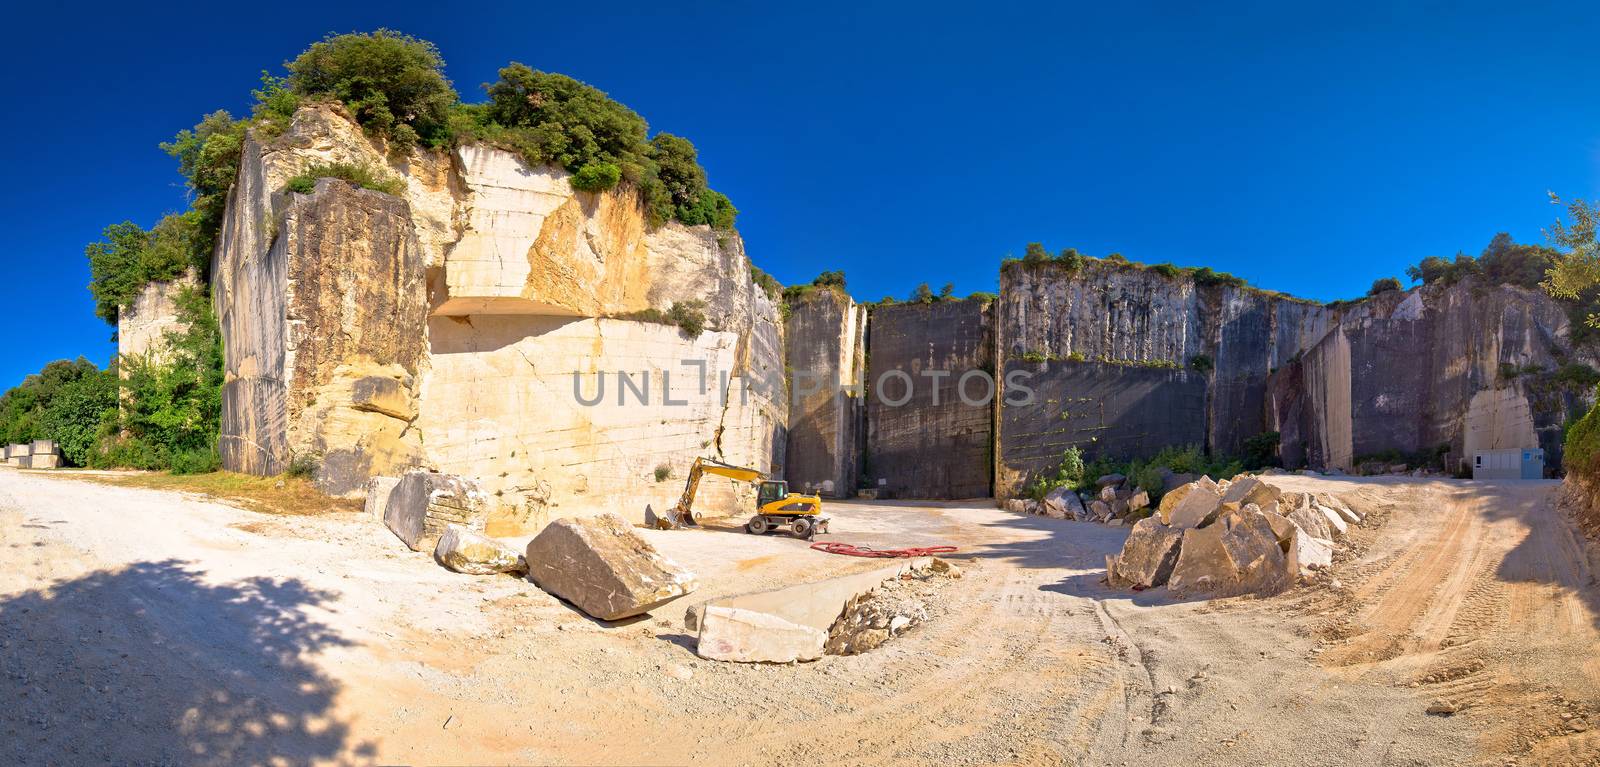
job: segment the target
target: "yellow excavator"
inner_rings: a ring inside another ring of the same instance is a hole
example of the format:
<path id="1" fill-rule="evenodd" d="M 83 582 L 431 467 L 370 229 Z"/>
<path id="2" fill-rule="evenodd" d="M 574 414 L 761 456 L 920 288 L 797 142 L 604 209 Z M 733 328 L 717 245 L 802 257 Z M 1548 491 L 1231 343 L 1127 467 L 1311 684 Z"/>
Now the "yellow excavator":
<path id="1" fill-rule="evenodd" d="M 727 464 L 710 459 L 696 458 L 690 470 L 683 493 L 677 505 L 663 518 L 653 519 L 652 526 L 663 529 L 698 525 L 701 514 L 692 508 L 701 480 L 707 473 L 757 485 L 756 512 L 745 525 L 746 533 L 761 534 L 785 527 L 797 538 L 809 539 L 818 533 L 827 533 L 830 518 L 823 514 L 821 500 L 817 497 L 790 493 L 786 481 L 767 479 L 759 470 Z"/>

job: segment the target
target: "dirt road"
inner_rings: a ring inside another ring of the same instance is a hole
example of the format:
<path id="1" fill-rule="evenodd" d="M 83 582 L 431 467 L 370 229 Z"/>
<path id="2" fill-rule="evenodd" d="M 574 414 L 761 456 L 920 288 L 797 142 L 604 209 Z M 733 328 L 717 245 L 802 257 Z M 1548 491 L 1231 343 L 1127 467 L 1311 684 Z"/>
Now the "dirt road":
<path id="1" fill-rule="evenodd" d="M 355 513 L 277 517 L 174 494 L 112 487 L 40 473 L 0 472 L 0 710 L 0 761 L 11 763 L 412 763 L 639 764 L 1501 764 L 1600 763 L 1600 599 L 1594 559 L 1553 505 L 1554 483 L 1475 484 L 1455 481 L 1282 478 L 1299 488 L 1335 491 L 1373 518 L 1327 583 L 1268 598 L 1179 603 L 1158 592 L 1119 594 L 1100 585 L 1105 554 L 1121 548 L 1123 529 L 1006 514 L 985 503 L 833 504 L 835 539 L 867 544 L 956 542 L 967 576 L 946 590 L 933 620 L 872 653 L 791 666 L 745 666 L 698 660 L 682 627 L 682 607 L 704 599 L 872 566 L 872 562 L 811 552 L 798 541 L 715 531 L 646 532 L 666 553 L 700 572 L 704 590 L 647 619 L 612 626 L 589 621 L 522 580 L 455 576 L 403 548 L 380 525 Z M 1435 703 L 1458 711 L 1449 717 L 1425 713 Z"/>

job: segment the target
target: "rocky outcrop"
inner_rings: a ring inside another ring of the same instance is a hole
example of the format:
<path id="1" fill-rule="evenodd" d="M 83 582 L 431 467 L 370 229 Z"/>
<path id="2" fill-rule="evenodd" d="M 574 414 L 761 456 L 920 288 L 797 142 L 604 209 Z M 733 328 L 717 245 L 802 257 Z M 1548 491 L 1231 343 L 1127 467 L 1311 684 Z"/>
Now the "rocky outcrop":
<path id="1" fill-rule="evenodd" d="M 145 357 L 159 362 L 165 351 L 165 334 L 181 332 L 185 329 L 178 316 L 176 300 L 183 290 L 198 288 L 198 281 L 193 275 L 186 275 L 174 280 L 150 282 L 141 289 L 131 303 L 118 308 L 117 337 L 118 355 L 122 357 Z"/>
<path id="2" fill-rule="evenodd" d="M 1565 308 L 1542 293 L 1510 285 L 1483 285 L 1474 277 L 1457 283 L 1382 294 L 1348 308 L 1324 338 L 1274 374 L 1268 404 L 1286 465 L 1353 470 L 1361 457 L 1386 452 L 1430 455 L 1431 468 L 1455 472 L 1478 449 L 1542 446 L 1552 469 L 1559 466 L 1563 425 L 1571 414 L 1583 412 L 1593 394 L 1558 382 L 1555 372 L 1568 361 L 1594 362 L 1569 342 L 1569 322 Z"/>
<path id="3" fill-rule="evenodd" d="M 989 302 L 970 299 L 929 304 L 915 303 L 881 306 L 872 310 L 868 324 L 870 359 L 866 378 L 872 394 L 866 398 L 867 435 L 863 471 L 866 482 L 886 498 L 973 498 L 990 496 L 992 467 L 993 335 Z"/>
<path id="4" fill-rule="evenodd" d="M 606 514 L 580 519 L 563 519 L 553 522 L 529 542 L 525 556 L 530 578 L 544 590 L 567 601 L 594 618 L 612 621 L 643 614 L 692 592 L 698 587 L 694 575 L 662 555 L 617 515 Z"/>
<path id="5" fill-rule="evenodd" d="M 652 477 L 663 465 L 679 476 L 700 455 L 770 471 L 782 464 L 788 417 L 782 382 L 783 348 L 779 308 L 750 280 L 750 268 L 737 234 L 674 224 L 651 229 L 635 193 L 626 188 L 595 194 L 575 191 L 562 169 L 528 167 L 516 154 L 483 145 L 399 155 L 370 139 L 335 105 L 302 107 L 282 137 L 247 140 L 214 262 L 213 290 L 227 350 L 221 451 L 226 469 L 262 474 L 281 472 L 298 456 L 319 462 L 318 483 L 332 494 L 358 495 L 370 477 L 423 466 L 479 480 L 490 499 L 499 533 L 533 532 L 554 517 L 620 510 L 639 520 L 647 507 L 668 507 L 680 488 Z M 389 195 L 324 178 L 309 196 L 286 191 L 287 181 L 312 165 L 361 165 L 399 181 L 400 192 Z M 698 301 L 707 323 L 698 337 L 636 314 Z M 731 510 L 749 497 L 726 483 L 708 483 L 703 506 Z"/>

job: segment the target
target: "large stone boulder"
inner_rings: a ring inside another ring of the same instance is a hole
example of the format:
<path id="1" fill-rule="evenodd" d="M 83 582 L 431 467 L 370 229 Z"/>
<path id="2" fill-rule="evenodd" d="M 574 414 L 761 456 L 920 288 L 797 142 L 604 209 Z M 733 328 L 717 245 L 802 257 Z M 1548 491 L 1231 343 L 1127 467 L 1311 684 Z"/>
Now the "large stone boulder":
<path id="1" fill-rule="evenodd" d="M 473 575 L 486 575 L 523 572 L 527 569 L 523 555 L 514 548 L 485 535 L 451 523 L 440 537 L 434 551 L 435 560 L 441 565 L 455 572 Z"/>
<path id="2" fill-rule="evenodd" d="M 699 586 L 693 574 L 661 554 L 617 514 L 610 513 L 592 517 L 559 519 L 551 523 L 527 545 L 526 560 L 530 578 L 543 589 L 567 601 L 594 618 L 611 621 L 643 614 L 694 591 Z"/>
<path id="3" fill-rule="evenodd" d="M 475 480 L 423 470 L 412 470 L 405 474 L 390 493 L 388 502 L 384 509 L 384 522 L 397 537 L 414 551 L 430 550 L 451 523 L 470 530 L 481 531 L 486 528 L 489 509 L 489 499 Z"/>
<path id="4" fill-rule="evenodd" d="M 1333 545 L 1331 541 L 1314 536 L 1296 525 L 1290 538 L 1285 545 L 1286 566 L 1292 567 L 1296 574 L 1303 576 L 1331 566 L 1333 557 Z"/>
<path id="5" fill-rule="evenodd" d="M 1159 513 L 1165 523 L 1174 527 L 1189 529 L 1201 527 L 1210 524 L 1220 512 L 1223 499 L 1223 494 L 1216 484 L 1206 476 L 1175 491 L 1162 500 Z"/>
<path id="6" fill-rule="evenodd" d="M 1212 526 L 1184 531 L 1178 559 L 1168 580 L 1168 588 L 1179 594 L 1211 593 L 1220 596 L 1249 593 L 1272 594 L 1286 588 L 1290 582 L 1286 557 L 1266 517 L 1253 509 L 1227 513 Z"/>
<path id="7" fill-rule="evenodd" d="M 1140 589 L 1152 588 L 1166 583 L 1178 558 L 1180 541 L 1184 538 L 1184 530 L 1161 524 L 1154 516 L 1140 520 L 1134 524 L 1120 555 L 1108 565 L 1108 583 L 1113 586 Z"/>
<path id="8" fill-rule="evenodd" d="M 1046 515 L 1054 518 L 1065 519 L 1082 519 L 1088 514 L 1082 501 L 1071 488 L 1063 486 L 1053 489 L 1045 496 L 1043 503 Z"/>
<path id="9" fill-rule="evenodd" d="M 1302 507 L 1291 512 L 1286 516 L 1308 535 L 1327 541 L 1331 541 L 1333 537 L 1331 529 L 1325 516 L 1313 509 Z"/>

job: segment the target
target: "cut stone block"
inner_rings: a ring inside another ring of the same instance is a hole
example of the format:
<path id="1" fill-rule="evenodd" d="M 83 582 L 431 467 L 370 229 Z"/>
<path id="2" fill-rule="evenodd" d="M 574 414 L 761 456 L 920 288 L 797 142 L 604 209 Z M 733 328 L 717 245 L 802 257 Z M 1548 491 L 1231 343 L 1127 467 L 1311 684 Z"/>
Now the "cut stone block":
<path id="1" fill-rule="evenodd" d="M 31 455 L 31 444 L 27 443 L 11 444 L 6 447 L 5 456 L 8 460 L 14 458 L 20 458 L 26 456 Z"/>
<path id="2" fill-rule="evenodd" d="M 23 467 L 35 469 L 52 469 L 59 468 L 61 464 L 61 460 L 60 456 L 52 454 L 38 454 L 25 457 L 19 459 Z"/>
<path id="3" fill-rule="evenodd" d="M 525 553 L 530 578 L 543 589 L 567 601 L 595 618 L 611 621 L 643 614 L 694 591 L 698 586 L 693 574 L 662 555 L 617 514 L 609 513 L 593 517 L 557 519 L 529 542 Z"/>
<path id="4" fill-rule="evenodd" d="M 54 455 L 59 456 L 61 453 L 59 445 L 54 440 L 36 440 L 31 443 L 31 453 L 34 455 Z"/>
<path id="5" fill-rule="evenodd" d="M 510 546 L 487 536 L 451 523 L 440 537 L 434 552 L 435 559 L 441 565 L 455 572 L 473 575 L 486 575 L 521 572 L 527 570 L 524 556 Z"/>
<path id="6" fill-rule="evenodd" d="M 391 492 L 384 513 L 384 524 L 413 551 L 432 549 L 449 524 L 456 524 L 470 530 L 481 531 L 486 528 L 489 503 L 488 498 L 476 481 L 453 475 L 436 473 L 425 470 L 413 470 L 405 474 Z"/>
<path id="7" fill-rule="evenodd" d="M 815 660 L 823 656 L 830 629 L 852 599 L 917 565 L 913 563 L 902 563 L 860 573 L 769 591 L 715 600 L 702 606 L 694 620 L 699 629 L 696 653 L 707 659 L 740 662 L 765 662 L 780 663 Z"/>
<path id="8" fill-rule="evenodd" d="M 364 512 L 374 519 L 382 521 L 392 492 L 401 480 L 397 477 L 386 477 L 378 476 L 370 479 L 367 483 L 365 493 Z"/>

